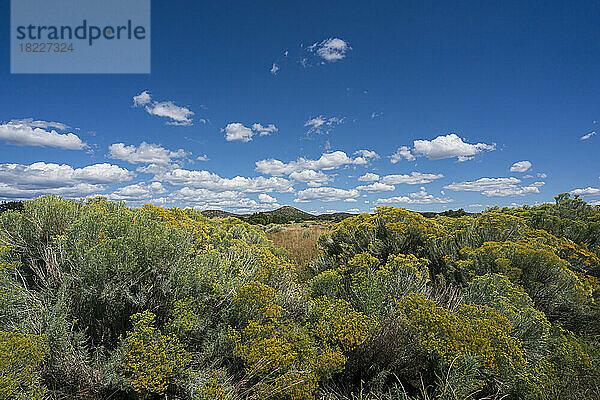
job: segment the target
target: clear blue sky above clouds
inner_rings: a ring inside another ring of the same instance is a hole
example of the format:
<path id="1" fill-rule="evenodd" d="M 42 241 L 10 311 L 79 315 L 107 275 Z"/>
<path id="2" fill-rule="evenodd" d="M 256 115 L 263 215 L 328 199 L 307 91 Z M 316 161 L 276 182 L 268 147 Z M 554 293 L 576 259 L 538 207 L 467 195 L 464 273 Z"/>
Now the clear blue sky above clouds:
<path id="1" fill-rule="evenodd" d="M 592 203 L 600 201 L 600 134 L 600 83 L 600 3 L 589 1 L 567 2 L 406 2 L 400 1 L 216 2 L 152 1 L 152 73 L 148 75 L 10 75 L 8 55 L 0 67 L 0 199 L 32 198 L 48 192 L 76 198 L 101 195 L 136 206 L 151 202 L 159 205 L 249 211 L 268 210 L 288 203 L 308 211 L 367 211 L 380 204 L 419 210 L 465 209 L 474 212 L 491 205 L 531 204 L 552 201 L 555 194 L 574 191 Z M 9 54 L 9 5 L 1 2 L 0 51 Z"/>

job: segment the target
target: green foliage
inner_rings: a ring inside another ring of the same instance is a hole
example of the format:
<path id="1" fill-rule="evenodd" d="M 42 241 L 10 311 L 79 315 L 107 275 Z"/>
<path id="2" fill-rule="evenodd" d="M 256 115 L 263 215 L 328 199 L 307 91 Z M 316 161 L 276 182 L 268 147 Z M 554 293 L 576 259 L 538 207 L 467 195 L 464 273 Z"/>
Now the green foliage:
<path id="1" fill-rule="evenodd" d="M 600 398 L 600 309 L 599 208 L 562 194 L 555 204 L 511 209 L 493 208 L 478 216 L 455 212 L 428 217 L 399 208 L 379 208 L 376 213 L 348 217 L 318 239 L 320 251 L 301 280 L 296 274 L 297 266 L 268 240 L 263 229 L 235 218 L 209 220 L 196 210 L 165 209 L 149 205 L 134 210 L 102 198 L 74 201 L 50 195 L 22 203 L 22 208 L 0 212 L 0 391 L 0 398 L 119 398 L 131 400 L 144 398 L 211 399 L 438 399 L 489 398 L 556 399 Z"/>
<path id="2" fill-rule="evenodd" d="M 0 331 L 0 398 L 5 399 L 22 399 L 43 400 L 47 394 L 47 390 L 40 381 L 41 370 L 40 366 L 47 354 L 47 349 L 44 335 L 37 335 L 18 332 L 8 332 Z"/>
<path id="3" fill-rule="evenodd" d="M 121 363 L 122 375 L 127 385 L 131 386 L 135 391 L 141 394 L 143 398 L 147 398 L 154 393 L 159 394 L 165 393 L 170 385 L 176 384 L 179 378 L 183 375 L 185 367 L 189 360 L 189 356 L 185 350 L 183 345 L 175 334 L 171 333 L 164 334 L 156 326 L 155 315 L 147 311 L 132 315 L 133 328 L 121 341 L 122 352 Z"/>

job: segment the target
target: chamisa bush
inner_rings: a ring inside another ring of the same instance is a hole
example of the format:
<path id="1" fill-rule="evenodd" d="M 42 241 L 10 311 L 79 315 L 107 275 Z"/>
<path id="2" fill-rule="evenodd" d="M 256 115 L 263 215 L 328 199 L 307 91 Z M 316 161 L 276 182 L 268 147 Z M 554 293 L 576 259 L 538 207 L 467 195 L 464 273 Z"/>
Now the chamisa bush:
<path id="1" fill-rule="evenodd" d="M 345 219 L 318 240 L 320 252 L 300 278 L 293 262 L 266 238 L 263 228 L 233 218 L 207 219 L 195 210 L 165 209 L 149 205 L 134 210 L 102 198 L 78 201 L 49 196 L 23 202 L 23 207 L 0 212 L 0 399 L 271 399 L 275 400 L 424 399 L 600 399 L 600 286 L 600 209 L 561 194 L 554 205 L 508 209 L 493 208 L 478 216 L 457 215 L 428 218 L 402 209 L 386 208 Z"/>

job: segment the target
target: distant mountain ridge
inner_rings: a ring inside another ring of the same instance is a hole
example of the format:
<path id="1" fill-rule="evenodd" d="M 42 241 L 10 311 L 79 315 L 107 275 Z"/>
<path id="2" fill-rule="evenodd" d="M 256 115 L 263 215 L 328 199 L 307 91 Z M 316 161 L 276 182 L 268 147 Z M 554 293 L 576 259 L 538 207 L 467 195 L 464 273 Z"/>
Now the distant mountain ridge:
<path id="1" fill-rule="evenodd" d="M 208 210 L 202 211 L 203 215 L 209 218 L 219 218 L 236 217 L 252 224 L 261 224 L 266 225 L 271 223 L 282 224 L 294 221 L 296 222 L 310 220 L 317 220 L 338 222 L 358 214 L 342 212 L 319 214 L 316 215 L 303 211 L 291 206 L 283 206 L 274 210 L 249 214 L 239 214 L 218 210 Z M 422 215 L 429 218 L 433 218 L 437 216 L 456 217 L 460 217 L 466 215 L 476 215 L 472 213 L 467 213 L 462 209 L 454 211 L 450 210 L 442 212 L 418 212 Z"/>
<path id="2" fill-rule="evenodd" d="M 287 223 L 293 221 L 318 220 L 339 221 L 357 214 L 343 213 L 320 214 L 316 215 L 303 211 L 291 206 L 283 206 L 271 211 L 259 212 L 251 214 L 239 214 L 218 210 L 208 210 L 202 211 L 203 215 L 209 218 L 219 218 L 236 217 L 251 223 L 261 224 L 278 223 Z"/>

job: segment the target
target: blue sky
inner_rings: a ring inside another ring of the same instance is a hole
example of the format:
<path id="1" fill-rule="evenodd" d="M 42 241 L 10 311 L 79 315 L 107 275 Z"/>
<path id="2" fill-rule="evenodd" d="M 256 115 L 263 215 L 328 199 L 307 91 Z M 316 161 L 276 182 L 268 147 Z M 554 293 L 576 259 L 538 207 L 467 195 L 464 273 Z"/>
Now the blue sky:
<path id="1" fill-rule="evenodd" d="M 292 205 L 307 211 L 368 211 L 380 204 L 419 210 L 465 209 L 478 212 L 486 207 L 550 202 L 557 193 L 574 192 L 593 204 L 600 201 L 600 129 L 600 51 L 600 3 L 591 1 L 565 2 L 327 2 L 162 2 L 152 1 L 151 74 L 117 74 L 11 75 L 8 56 L 0 67 L 0 200 L 32 198 L 48 192 L 75 198 L 102 195 L 135 206 L 151 202 L 158 205 L 251 212 Z M 0 51 L 9 54 L 9 6 L 1 3 Z"/>

